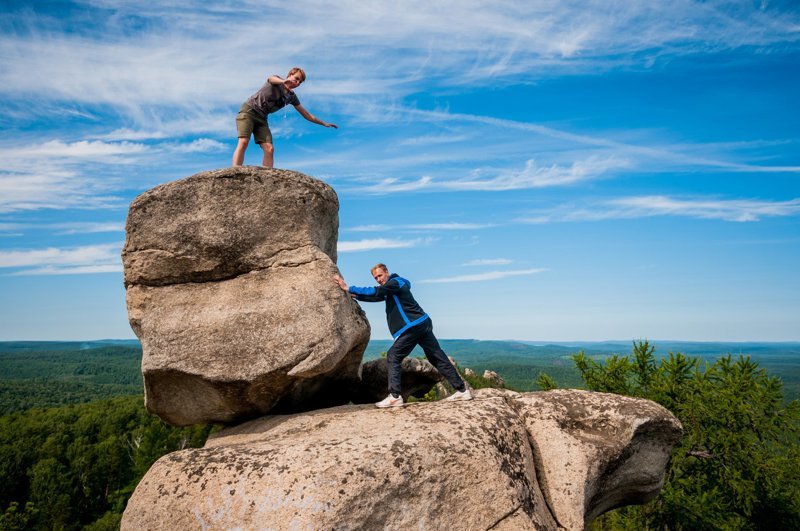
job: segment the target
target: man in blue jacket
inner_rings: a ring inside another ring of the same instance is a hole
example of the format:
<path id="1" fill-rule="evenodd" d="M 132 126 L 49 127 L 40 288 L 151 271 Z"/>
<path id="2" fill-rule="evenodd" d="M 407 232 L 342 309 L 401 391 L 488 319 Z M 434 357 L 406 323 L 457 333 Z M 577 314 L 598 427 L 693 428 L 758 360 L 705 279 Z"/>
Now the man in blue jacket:
<path id="1" fill-rule="evenodd" d="M 341 288 L 357 300 L 367 302 L 376 302 L 385 301 L 388 326 L 395 341 L 387 352 L 388 382 L 389 395 L 375 405 L 380 408 L 403 406 L 403 399 L 401 395 L 401 362 L 419 344 L 429 361 L 447 380 L 457 391 L 446 400 L 453 401 L 471 400 L 472 396 L 464 381 L 441 348 L 433 332 L 432 320 L 422 309 L 411 294 L 409 281 L 395 274 L 390 274 L 386 265 L 379 263 L 371 269 L 372 275 L 379 285 L 375 287 L 364 287 L 348 286 L 340 275 L 333 278 Z"/>

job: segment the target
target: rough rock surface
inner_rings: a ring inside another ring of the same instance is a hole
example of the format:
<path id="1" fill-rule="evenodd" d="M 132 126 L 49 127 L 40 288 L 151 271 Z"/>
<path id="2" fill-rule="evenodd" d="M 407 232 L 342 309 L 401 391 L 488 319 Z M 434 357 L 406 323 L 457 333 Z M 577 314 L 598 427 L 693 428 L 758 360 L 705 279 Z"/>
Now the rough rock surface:
<path id="1" fill-rule="evenodd" d="M 667 460 L 653 456 L 667 456 L 682 431 L 679 423 L 670 413 L 651 402 L 601 394 L 571 391 L 521 394 L 496 390 L 478 390 L 472 402 L 415 403 L 399 409 L 378 410 L 368 406 L 347 406 L 288 416 L 269 416 L 225 430 L 210 438 L 205 447 L 171 453 L 154 464 L 132 495 L 122 519 L 122 530 L 215 528 L 324 529 L 581 529 L 594 517 L 613 506 L 639 502 L 658 491 Z M 578 440 L 590 451 L 585 460 L 593 465 L 579 467 Z M 556 481 L 558 473 L 570 474 L 571 490 Z M 574 511 L 560 505 L 569 498 Z M 553 455 L 561 448 L 569 458 Z M 588 489 L 591 484 L 607 491 Z"/>
<path id="2" fill-rule="evenodd" d="M 308 262 L 308 253 L 318 249 L 335 263 L 338 232 L 338 199 L 333 189 L 321 181 L 297 172 L 256 167 L 233 167 L 198 174 L 158 186 L 138 196 L 130 206 L 126 227 L 126 240 L 123 255 L 125 284 L 154 286 L 194 282 L 217 281 L 284 263 Z"/>
<path id="3" fill-rule="evenodd" d="M 565 528 L 578 529 L 604 512 L 623 505 L 644 503 L 655 497 L 663 484 L 665 471 L 673 446 L 679 441 L 682 431 L 679 421 L 663 407 L 651 401 L 604 393 L 570 390 L 555 390 L 543 393 L 526 393 L 514 401 L 534 442 L 534 448 L 542 485 L 557 521 Z"/>
<path id="4" fill-rule="evenodd" d="M 244 167 L 206 172 L 154 188 L 136 198 L 129 209 L 123 258 L 130 324 L 143 345 L 142 368 L 147 408 L 175 426 L 206 422 L 232 422 L 259 416 L 273 409 L 288 411 L 347 403 L 348 391 L 357 381 L 361 358 L 369 337 L 369 325 L 361 309 L 334 284 L 339 202 L 332 188 L 316 179 L 291 171 Z"/>
<path id="5" fill-rule="evenodd" d="M 420 399 L 427 393 L 439 382 L 443 381 L 443 377 L 429 361 L 407 357 L 401 363 L 401 386 L 403 399 L 407 400 L 410 395 Z M 361 404 L 379 401 L 386 397 L 388 393 L 388 370 L 386 358 L 381 358 L 364 363 L 362 367 L 361 382 L 353 398 L 353 402 Z"/>

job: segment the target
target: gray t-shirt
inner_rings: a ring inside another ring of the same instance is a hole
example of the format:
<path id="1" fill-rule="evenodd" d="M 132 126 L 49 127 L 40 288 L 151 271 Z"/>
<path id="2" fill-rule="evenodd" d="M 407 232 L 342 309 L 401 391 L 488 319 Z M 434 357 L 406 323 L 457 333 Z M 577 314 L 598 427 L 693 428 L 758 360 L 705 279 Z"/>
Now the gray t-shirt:
<path id="1" fill-rule="evenodd" d="M 298 105 L 300 104 L 299 100 L 293 91 L 287 90 L 283 84 L 277 85 L 271 85 L 268 80 L 260 89 L 247 100 L 247 104 L 253 109 L 266 117 L 268 114 L 273 113 L 282 108 L 287 104 Z"/>

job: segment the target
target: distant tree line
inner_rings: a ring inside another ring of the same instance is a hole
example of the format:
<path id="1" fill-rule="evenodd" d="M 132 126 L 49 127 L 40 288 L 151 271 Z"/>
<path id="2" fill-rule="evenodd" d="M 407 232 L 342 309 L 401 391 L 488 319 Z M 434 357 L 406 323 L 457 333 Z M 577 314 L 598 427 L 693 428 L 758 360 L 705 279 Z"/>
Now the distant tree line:
<path id="1" fill-rule="evenodd" d="M 121 346 L 106 346 L 88 349 L 72 350 L 0 352 L 0 415 L 37 407 L 53 407 L 127 395 L 140 394 L 142 389 L 141 364 L 141 352 L 140 348 Z"/>

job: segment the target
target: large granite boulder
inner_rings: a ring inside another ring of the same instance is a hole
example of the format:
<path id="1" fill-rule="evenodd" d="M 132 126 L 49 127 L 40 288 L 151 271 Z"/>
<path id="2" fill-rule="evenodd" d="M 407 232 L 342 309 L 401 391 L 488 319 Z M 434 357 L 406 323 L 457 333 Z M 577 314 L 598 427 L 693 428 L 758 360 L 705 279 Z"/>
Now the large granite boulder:
<path id="1" fill-rule="evenodd" d="M 472 402 L 415 403 L 402 408 L 379 410 L 369 406 L 345 406 L 295 415 L 266 417 L 224 430 L 211 437 L 204 448 L 178 451 L 159 459 L 143 478 L 128 503 L 122 521 L 122 530 L 166 529 L 569 529 L 582 530 L 596 515 L 615 506 L 642 502 L 660 489 L 670 451 L 681 435 L 681 425 L 669 412 L 652 402 L 603 394 L 569 391 L 519 394 L 500 390 L 478 390 Z M 569 477 L 559 483 L 559 472 Z M 579 457 L 581 446 L 589 453 Z M 589 461 L 591 466 L 574 466 Z"/>
<path id="2" fill-rule="evenodd" d="M 129 209 L 123 258 L 129 320 L 143 347 L 142 369 L 147 409 L 174 425 L 210 422 L 230 423 L 258 416 L 271 410 L 292 411 L 348 403 L 351 388 L 358 383 L 361 358 L 369 338 L 369 326 L 362 309 L 334 284 L 339 201 L 330 185 L 296 172 L 252 167 L 240 167 L 207 172 L 156 187 L 136 198 Z"/>
<path id="3" fill-rule="evenodd" d="M 126 227 L 126 240 L 123 255 L 125 285 L 157 286 L 193 282 L 219 281 L 287 262 L 294 265 L 309 261 L 311 253 L 318 249 L 335 264 L 338 233 L 338 199 L 333 188 L 321 181 L 297 172 L 257 167 L 233 167 L 219 170 L 203 172 L 184 179 L 160 185 L 138 196 L 130 206 Z"/>

